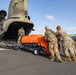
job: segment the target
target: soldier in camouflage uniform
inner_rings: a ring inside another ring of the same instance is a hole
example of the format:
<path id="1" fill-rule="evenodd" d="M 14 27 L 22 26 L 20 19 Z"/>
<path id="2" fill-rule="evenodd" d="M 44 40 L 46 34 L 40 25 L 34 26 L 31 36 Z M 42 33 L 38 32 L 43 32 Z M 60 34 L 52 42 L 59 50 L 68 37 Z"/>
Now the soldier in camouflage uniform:
<path id="1" fill-rule="evenodd" d="M 20 41 L 23 36 L 25 36 L 25 32 L 23 27 L 19 29 L 18 32 L 18 42 L 16 43 L 20 44 Z"/>
<path id="2" fill-rule="evenodd" d="M 67 59 L 70 61 L 71 61 L 70 53 L 71 53 L 72 57 L 73 57 L 73 61 L 76 61 L 75 54 L 76 54 L 75 45 L 73 39 L 66 32 L 61 29 L 61 26 L 57 26 L 56 30 L 57 29 L 57 31 L 56 34 L 57 36 L 61 37 L 63 39 L 63 42 L 62 42 L 62 48 L 63 48 L 63 50 L 66 56 L 67 56 Z M 69 53 L 69 52 L 71 52 Z"/>
<path id="3" fill-rule="evenodd" d="M 49 49 L 51 56 L 50 60 L 54 61 L 55 58 L 54 53 L 55 51 L 57 59 L 61 62 L 62 62 L 60 54 L 58 48 L 57 37 L 56 39 L 55 32 L 52 30 L 48 28 L 50 27 L 46 26 L 45 29 L 46 30 L 45 33 L 45 40 L 48 41 L 49 45 Z"/>

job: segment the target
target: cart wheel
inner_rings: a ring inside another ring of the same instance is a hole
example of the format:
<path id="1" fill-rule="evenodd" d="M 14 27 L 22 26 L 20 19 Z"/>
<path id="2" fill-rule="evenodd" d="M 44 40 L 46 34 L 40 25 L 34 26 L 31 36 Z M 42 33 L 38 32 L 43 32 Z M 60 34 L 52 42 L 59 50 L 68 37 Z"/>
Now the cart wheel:
<path id="1" fill-rule="evenodd" d="M 38 50 L 34 50 L 34 54 L 36 55 L 40 54 L 38 52 Z"/>

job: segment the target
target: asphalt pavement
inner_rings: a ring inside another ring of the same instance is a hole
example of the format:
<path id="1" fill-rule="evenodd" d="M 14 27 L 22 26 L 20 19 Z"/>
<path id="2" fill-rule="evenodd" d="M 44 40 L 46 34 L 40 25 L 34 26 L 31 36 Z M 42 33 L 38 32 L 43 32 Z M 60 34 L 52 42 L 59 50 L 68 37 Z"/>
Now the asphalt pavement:
<path id="1" fill-rule="evenodd" d="M 0 48 L 0 75 L 76 75 L 76 62 L 71 61 L 73 62 L 63 61 L 63 63 L 55 62 L 50 61 L 48 58 L 48 56 L 42 55 L 37 55 L 37 56 L 31 53 L 32 52 L 20 51 L 21 50 L 17 51 L 11 49 L 7 50 L 9 49 L 4 49 Z"/>

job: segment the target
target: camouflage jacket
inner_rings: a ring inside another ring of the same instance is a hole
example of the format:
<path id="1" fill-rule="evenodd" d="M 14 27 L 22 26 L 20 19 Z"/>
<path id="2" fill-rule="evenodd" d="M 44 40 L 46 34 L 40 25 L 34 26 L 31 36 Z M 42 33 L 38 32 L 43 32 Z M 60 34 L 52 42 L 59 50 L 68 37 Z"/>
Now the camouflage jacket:
<path id="1" fill-rule="evenodd" d="M 18 34 L 20 36 L 24 36 L 25 35 L 25 31 L 23 29 L 19 29 Z"/>
<path id="2" fill-rule="evenodd" d="M 57 39 L 56 40 L 55 32 L 53 30 L 49 29 L 50 30 L 45 31 L 45 35 L 43 36 L 45 36 L 45 40 L 50 42 L 51 41 L 56 41 Z"/>
<path id="3" fill-rule="evenodd" d="M 61 29 L 62 30 L 58 30 L 56 33 L 56 35 L 61 37 L 63 41 L 63 44 L 68 45 L 69 44 L 70 45 L 74 44 L 74 42 L 72 38 L 64 31 Z"/>

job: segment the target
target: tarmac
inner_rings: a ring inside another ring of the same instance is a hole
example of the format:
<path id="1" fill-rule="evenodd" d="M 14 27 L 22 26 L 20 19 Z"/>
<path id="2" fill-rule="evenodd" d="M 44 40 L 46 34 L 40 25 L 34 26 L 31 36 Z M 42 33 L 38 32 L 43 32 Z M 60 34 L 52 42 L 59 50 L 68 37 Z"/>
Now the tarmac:
<path id="1" fill-rule="evenodd" d="M 48 56 L 42 55 L 35 55 L 31 52 L 23 51 L 18 50 L 20 51 L 16 51 L 12 49 L 6 49 L 0 48 L 0 75 L 76 75 L 76 62 L 72 61 L 71 62 L 65 61 L 62 62 L 64 63 L 55 62 L 57 61 L 53 62 L 48 59 Z"/>

